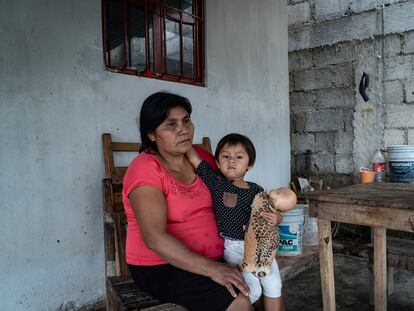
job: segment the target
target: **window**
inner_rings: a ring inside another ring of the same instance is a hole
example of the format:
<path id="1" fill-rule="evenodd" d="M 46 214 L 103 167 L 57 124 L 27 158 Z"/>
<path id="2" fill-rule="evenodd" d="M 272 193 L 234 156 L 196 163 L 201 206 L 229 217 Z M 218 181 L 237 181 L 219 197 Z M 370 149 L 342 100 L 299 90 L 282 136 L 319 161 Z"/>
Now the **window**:
<path id="1" fill-rule="evenodd" d="M 142 76 L 159 79 L 199 85 L 204 85 L 204 33 L 203 0 L 102 0 L 104 60 L 106 68 L 111 71 Z"/>

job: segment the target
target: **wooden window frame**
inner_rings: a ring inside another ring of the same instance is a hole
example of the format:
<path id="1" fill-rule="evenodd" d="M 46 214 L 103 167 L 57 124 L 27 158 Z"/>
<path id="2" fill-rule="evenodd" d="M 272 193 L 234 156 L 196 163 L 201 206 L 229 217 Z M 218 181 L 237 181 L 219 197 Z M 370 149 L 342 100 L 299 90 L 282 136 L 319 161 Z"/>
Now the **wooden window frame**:
<path id="1" fill-rule="evenodd" d="M 205 63 L 204 24 L 204 0 L 193 0 L 193 14 L 174 8 L 168 6 L 165 0 L 121 0 L 123 8 L 123 14 L 122 19 L 124 27 L 124 37 L 123 41 L 124 47 L 124 66 L 110 66 L 107 29 L 106 4 L 108 0 L 101 0 L 102 16 L 102 31 L 105 67 L 108 71 L 150 78 L 202 86 L 204 86 Z M 145 24 L 147 28 L 147 17 L 151 9 L 152 12 L 153 24 L 153 66 L 152 70 L 148 70 L 150 63 L 148 36 L 148 31 L 145 31 L 146 69 L 141 71 L 128 67 L 129 52 L 128 39 L 128 14 L 127 5 L 130 4 L 137 5 L 145 9 Z M 180 24 L 180 57 L 181 75 L 170 74 L 166 72 L 166 54 L 165 23 L 166 19 L 171 19 Z M 194 77 L 183 76 L 183 37 L 181 32 L 183 24 L 191 24 L 194 26 L 193 35 L 193 63 Z"/>

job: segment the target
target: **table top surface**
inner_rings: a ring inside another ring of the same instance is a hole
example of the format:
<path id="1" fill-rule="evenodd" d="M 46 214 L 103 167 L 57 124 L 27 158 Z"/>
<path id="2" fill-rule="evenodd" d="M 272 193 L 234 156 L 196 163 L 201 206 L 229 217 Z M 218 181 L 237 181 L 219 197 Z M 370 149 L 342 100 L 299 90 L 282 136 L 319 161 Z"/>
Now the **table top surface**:
<path id="1" fill-rule="evenodd" d="M 414 210 L 414 184 L 402 183 L 367 183 L 365 184 L 357 184 L 329 190 L 307 192 L 298 194 L 298 197 L 302 199 L 307 199 L 311 201 L 352 204 L 368 206 L 401 209 Z"/>

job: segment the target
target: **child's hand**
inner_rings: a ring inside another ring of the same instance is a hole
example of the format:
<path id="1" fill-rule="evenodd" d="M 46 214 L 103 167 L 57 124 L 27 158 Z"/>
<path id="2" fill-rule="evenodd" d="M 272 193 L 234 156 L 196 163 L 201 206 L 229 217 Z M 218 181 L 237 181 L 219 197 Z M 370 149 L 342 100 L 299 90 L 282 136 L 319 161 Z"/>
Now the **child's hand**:
<path id="1" fill-rule="evenodd" d="M 283 219 L 283 217 L 281 213 L 276 211 L 275 213 L 271 212 L 262 212 L 261 215 L 268 223 L 269 225 L 274 226 L 278 225 Z"/>

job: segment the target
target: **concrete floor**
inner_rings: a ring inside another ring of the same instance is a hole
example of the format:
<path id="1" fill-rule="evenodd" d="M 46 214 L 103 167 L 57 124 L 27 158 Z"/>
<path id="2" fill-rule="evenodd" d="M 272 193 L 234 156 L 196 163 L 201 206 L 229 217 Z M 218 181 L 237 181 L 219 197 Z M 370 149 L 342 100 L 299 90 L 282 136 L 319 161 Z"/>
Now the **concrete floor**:
<path id="1" fill-rule="evenodd" d="M 367 259 L 363 258 L 338 254 L 334 254 L 334 260 L 336 299 L 337 311 L 363 311 L 374 310 L 373 306 L 369 304 L 370 276 Z M 286 305 L 286 311 L 293 311 L 322 310 L 321 281 L 320 283 L 319 262 L 291 279 L 284 282 L 284 293 Z M 414 271 L 400 270 L 396 269 L 394 273 L 394 292 L 388 296 L 388 311 L 414 311 Z"/>
<path id="2" fill-rule="evenodd" d="M 319 262 L 317 259 L 317 254 L 311 255 L 316 252 L 317 247 L 307 247 L 302 256 L 287 258 L 278 258 L 279 265 L 281 268 L 282 277 L 288 279 L 283 282 L 283 289 L 286 307 L 286 311 L 316 311 L 323 310 L 322 303 L 321 286 L 319 268 Z M 364 258 L 340 254 L 334 254 L 334 262 L 337 311 L 369 311 L 374 310 L 374 306 L 369 304 L 370 278 L 368 259 Z M 394 269 L 394 290 L 392 294 L 388 296 L 388 311 L 414 311 L 414 271 Z M 106 311 L 104 304 L 91 310 L 98 311 Z"/>

